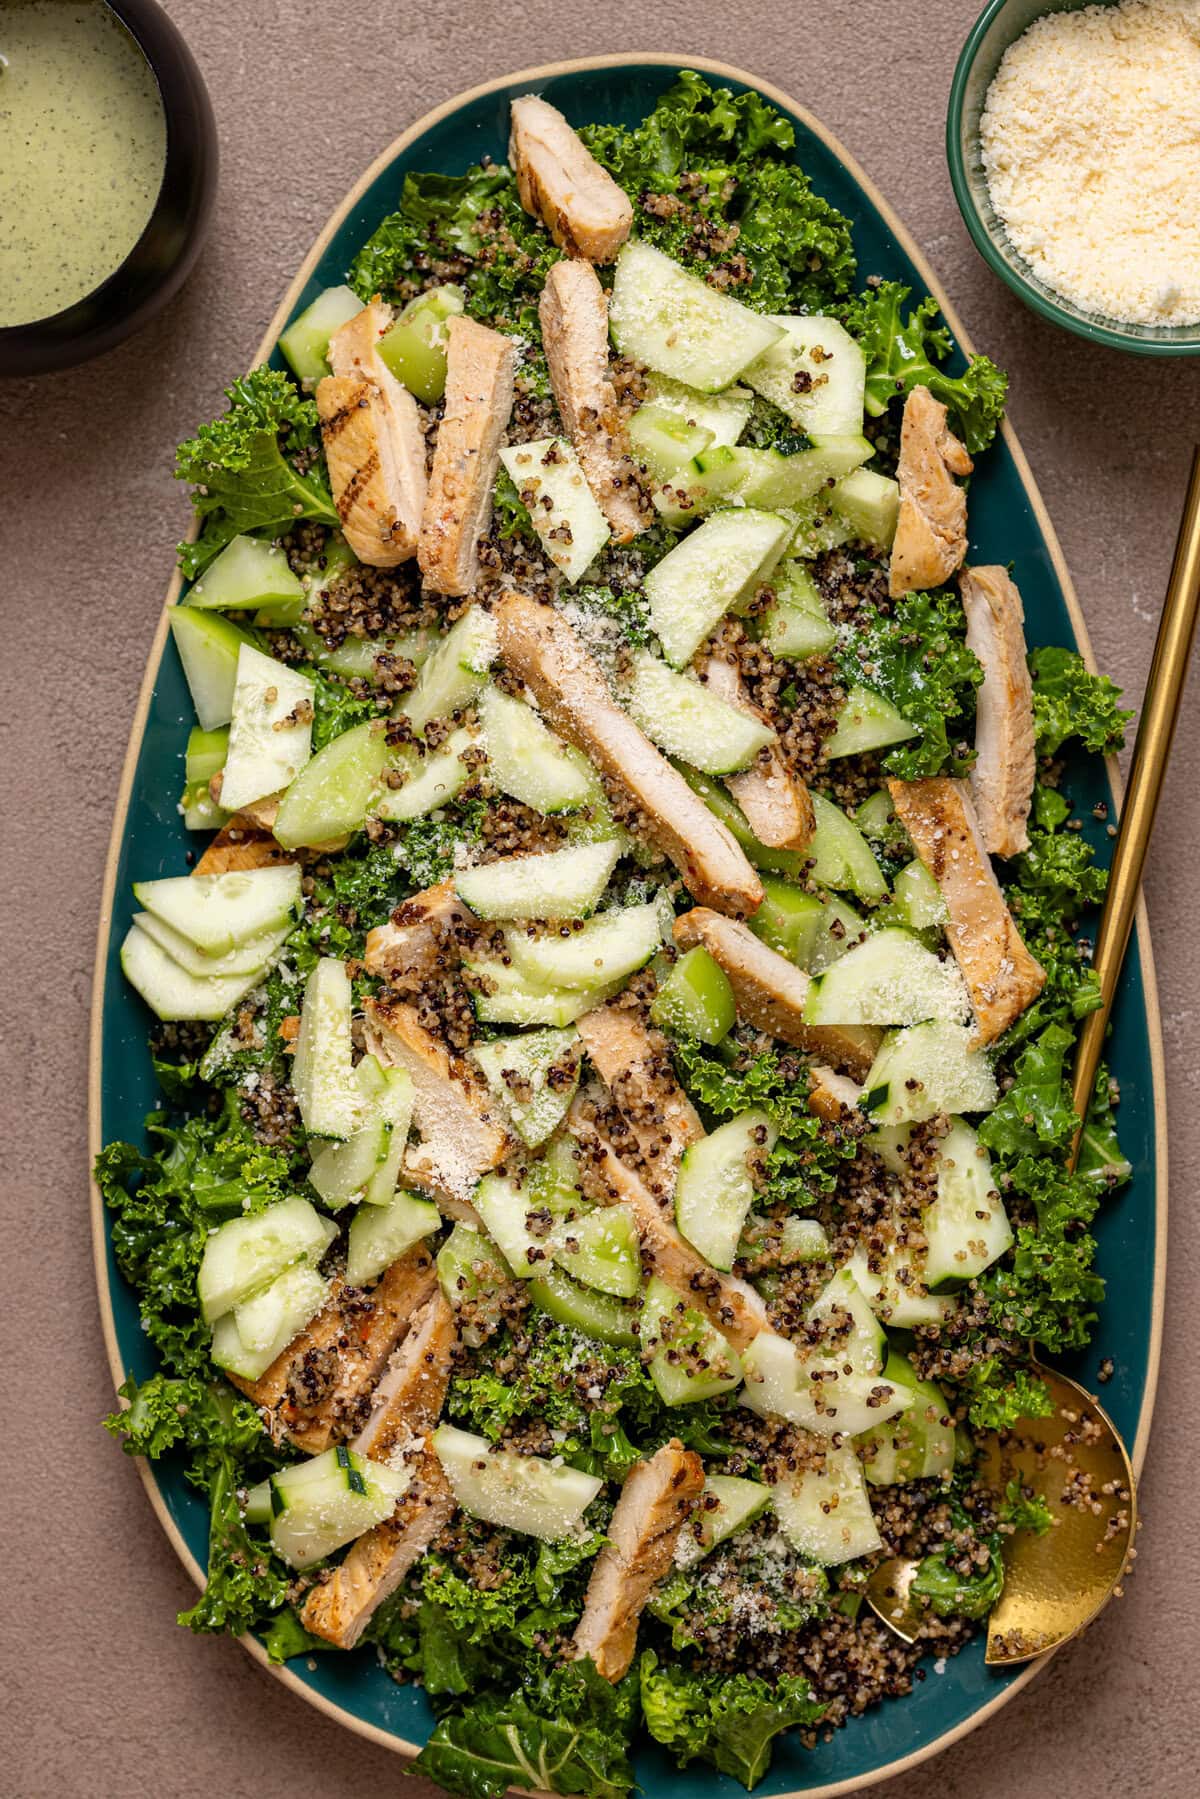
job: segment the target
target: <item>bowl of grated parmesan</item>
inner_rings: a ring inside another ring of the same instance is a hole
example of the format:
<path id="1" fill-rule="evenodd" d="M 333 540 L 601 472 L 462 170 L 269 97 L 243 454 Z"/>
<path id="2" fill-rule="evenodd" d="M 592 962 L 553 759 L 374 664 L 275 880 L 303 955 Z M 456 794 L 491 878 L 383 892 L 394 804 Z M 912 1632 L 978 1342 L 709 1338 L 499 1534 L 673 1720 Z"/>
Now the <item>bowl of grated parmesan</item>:
<path id="1" fill-rule="evenodd" d="M 1093 342 L 1151 355 L 1200 355 L 1200 0 L 991 0 L 974 27 L 959 58 L 951 88 L 947 122 L 947 148 L 952 185 L 967 228 L 988 265 L 1035 311 Z"/>

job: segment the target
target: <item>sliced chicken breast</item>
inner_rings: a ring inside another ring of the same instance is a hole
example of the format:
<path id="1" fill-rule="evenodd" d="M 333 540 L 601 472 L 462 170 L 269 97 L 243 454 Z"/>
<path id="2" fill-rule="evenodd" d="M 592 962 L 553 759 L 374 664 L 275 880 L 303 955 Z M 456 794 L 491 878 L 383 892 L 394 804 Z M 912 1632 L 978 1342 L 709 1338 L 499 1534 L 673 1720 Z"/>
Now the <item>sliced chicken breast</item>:
<path id="1" fill-rule="evenodd" d="M 654 1589 L 671 1568 L 679 1533 L 697 1506 L 704 1484 L 704 1470 L 700 1457 L 673 1438 L 647 1460 L 635 1463 L 628 1473 L 607 1531 L 608 1541 L 596 1559 L 588 1586 L 584 1609 L 574 1636 L 574 1655 L 580 1659 L 591 1656 L 601 1676 L 614 1683 L 623 1677 L 633 1660 L 641 1611 Z"/>
<path id="2" fill-rule="evenodd" d="M 352 1544 L 346 1556 L 307 1596 L 300 1616 L 305 1629 L 343 1649 L 353 1648 L 378 1607 L 394 1592 L 410 1569 L 453 1517 L 457 1505 L 434 1452 L 426 1447 L 418 1454 L 411 1482 L 391 1518 L 370 1530 Z"/>
<path id="3" fill-rule="evenodd" d="M 636 1146 L 646 1183 L 654 1196 L 670 1198 L 679 1162 L 687 1146 L 705 1133 L 698 1115 L 676 1078 L 669 1045 L 662 1034 L 649 1028 L 638 1011 L 605 1004 L 579 1018 L 576 1028 L 593 1067 L 609 1089 Z"/>
<path id="4" fill-rule="evenodd" d="M 463 315 L 450 320 L 447 338 L 447 374 L 443 416 L 439 426 L 418 545 L 418 562 L 425 580 L 437 592 L 452 596 L 468 595 L 475 589 L 479 575 L 478 546 L 488 527 L 500 447 L 513 404 L 516 346 L 514 340 Z"/>
<path id="5" fill-rule="evenodd" d="M 403 902 L 387 923 L 368 932 L 363 962 L 369 973 L 385 977 L 419 978 L 432 973 L 442 961 L 457 930 L 468 930 L 474 923 L 474 916 L 456 896 L 452 877 L 419 893 Z"/>
<path id="6" fill-rule="evenodd" d="M 928 388 L 918 385 L 910 391 L 904 408 L 897 473 L 900 495 L 898 522 L 890 559 L 889 592 L 893 597 L 942 585 L 959 567 L 966 552 L 967 495 L 953 477 L 968 475 L 974 466 L 964 446 L 947 426 L 947 408 L 933 397 Z"/>
<path id="7" fill-rule="evenodd" d="M 415 555 L 426 492 L 425 446 L 415 399 L 389 371 L 377 350 L 378 339 L 391 323 L 391 311 L 377 298 L 333 334 L 328 349 L 333 373 L 317 384 L 316 398 L 334 501 L 346 539 L 361 561 L 373 566 L 392 567 Z"/>
<path id="8" fill-rule="evenodd" d="M 777 743 L 762 748 L 750 768 L 725 779 L 725 786 L 740 806 L 757 838 L 769 847 L 804 849 L 815 831 L 815 814 L 807 786 L 789 767 Z M 752 701 L 735 664 L 719 655 L 708 656 L 699 672 L 710 690 L 726 703 L 764 723 L 768 722 Z"/>
<path id="9" fill-rule="evenodd" d="M 881 1033 L 872 1026 L 814 1026 L 805 1022 L 804 1011 L 810 976 L 761 941 L 747 926 L 700 906 L 676 918 L 673 934 L 681 949 L 702 944 L 723 968 L 733 988 L 738 1015 L 784 1042 L 816 1054 L 859 1078 L 866 1076 L 881 1041 Z"/>
<path id="10" fill-rule="evenodd" d="M 990 854 L 1010 858 L 1029 847 L 1027 824 L 1032 802 L 1036 768 L 1032 682 L 1028 665 L 1021 594 L 1004 567 L 990 566 L 963 569 L 959 586 L 967 622 L 966 643 L 982 664 L 984 677 L 976 698 L 976 761 L 968 778 L 984 845 Z"/>
<path id="11" fill-rule="evenodd" d="M 457 1325 L 453 1309 L 438 1287 L 413 1320 L 399 1348 L 394 1352 L 371 1397 L 371 1414 L 351 1445 L 364 1456 L 386 1463 L 432 1430 L 441 1412 L 452 1370 L 457 1338 Z"/>
<path id="12" fill-rule="evenodd" d="M 287 850 L 277 843 L 270 829 L 255 823 L 249 812 L 240 812 L 233 815 L 219 831 L 198 859 L 191 873 L 208 875 L 296 862 L 298 858 L 295 852 Z"/>
<path id="13" fill-rule="evenodd" d="M 503 661 L 532 691 L 548 722 L 626 792 L 641 813 L 648 834 L 677 867 L 691 893 L 704 903 L 738 915 L 753 912 L 762 901 L 762 884 L 737 843 L 610 695 L 602 672 L 563 616 L 552 608 L 513 592 L 505 592 L 494 607 Z"/>
<path id="14" fill-rule="evenodd" d="M 334 1281 L 329 1303 L 255 1382 L 231 1374 L 227 1377 L 263 1412 L 266 1427 L 275 1442 L 286 1439 L 308 1454 L 316 1454 L 359 1430 L 367 1398 L 385 1364 L 409 1328 L 415 1313 L 429 1301 L 438 1283 L 433 1255 L 419 1243 L 390 1265 L 376 1285 L 368 1290 L 349 1287 L 340 1278 Z"/>
<path id="15" fill-rule="evenodd" d="M 897 817 L 906 828 L 923 863 L 937 882 L 949 911 L 948 939 L 965 981 L 977 1021 L 976 1044 L 985 1044 L 1000 1036 L 1042 990 L 1046 974 L 1023 943 L 985 849 L 968 788 L 965 782 L 940 777 L 913 782 L 889 779 L 888 786 Z"/>
<path id="16" fill-rule="evenodd" d="M 808 1102 L 810 1110 L 826 1122 L 841 1124 L 851 1120 L 861 1120 L 862 1115 L 857 1106 L 863 1088 L 857 1082 L 822 1064 L 814 1063 L 809 1067 L 809 1083 Z"/>
<path id="17" fill-rule="evenodd" d="M 386 1065 L 399 1065 L 408 1069 L 414 1084 L 414 1123 L 422 1139 L 421 1150 L 431 1180 L 468 1203 L 480 1177 L 503 1160 L 508 1148 L 507 1134 L 482 1082 L 466 1062 L 451 1057 L 445 1046 L 422 1025 L 414 1008 L 406 1004 L 367 999 L 364 1006 L 367 1047 Z"/>
<path id="18" fill-rule="evenodd" d="M 600 263 L 612 261 L 630 233 L 634 213 L 629 198 L 586 148 L 560 111 L 537 96 L 527 95 L 512 102 L 509 160 L 516 176 L 521 203 L 527 212 L 543 221 L 554 240 L 569 255 Z"/>
<path id="19" fill-rule="evenodd" d="M 592 264 L 582 260 L 563 260 L 549 269 L 539 304 L 539 315 L 555 401 L 589 486 L 618 542 L 628 542 L 646 526 L 625 432 L 617 410 L 617 396 L 609 375 L 607 299 Z"/>

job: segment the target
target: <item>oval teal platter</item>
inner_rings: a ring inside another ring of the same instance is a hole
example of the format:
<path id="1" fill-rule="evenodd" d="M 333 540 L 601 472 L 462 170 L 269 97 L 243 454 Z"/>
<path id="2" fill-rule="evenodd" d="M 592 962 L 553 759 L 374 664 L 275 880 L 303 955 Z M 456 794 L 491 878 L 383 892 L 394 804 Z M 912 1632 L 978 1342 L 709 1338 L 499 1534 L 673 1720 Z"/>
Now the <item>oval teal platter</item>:
<path id="1" fill-rule="evenodd" d="M 853 220 L 861 274 L 899 278 L 937 299 L 954 333 L 958 368 L 969 344 L 932 271 L 894 213 L 846 152 L 801 105 L 744 72 L 704 59 L 637 55 L 582 60 L 526 70 L 458 96 L 417 121 L 382 154 L 335 212 L 283 299 L 255 361 L 268 357 L 284 325 L 324 287 L 341 282 L 356 249 L 394 207 L 408 170 L 460 172 L 485 154 L 504 159 L 511 98 L 536 89 L 576 122 L 638 123 L 683 67 L 698 69 L 739 91 L 755 87 L 794 121 L 797 158 L 821 193 Z M 1166 1134 L 1162 1047 L 1148 925 L 1143 910 L 1119 987 L 1110 1060 L 1121 1087 L 1120 1136 L 1134 1173 L 1128 1187 L 1107 1202 L 1097 1225 L 1098 1265 L 1110 1286 L 1094 1341 L 1086 1353 L 1063 1362 L 1064 1370 L 1092 1388 L 1102 1359 L 1113 1362 L 1103 1401 L 1141 1468 L 1148 1438 L 1160 1345 L 1166 1238 Z M 185 853 L 196 846 L 176 810 L 192 707 L 163 611 L 148 662 L 117 801 L 99 927 L 91 1035 L 90 1132 L 92 1154 L 113 1137 L 144 1141 L 144 1116 L 161 1101 L 145 1041 L 151 1016 L 122 978 L 117 953 L 134 911 L 131 880 L 185 871 Z M 896 1775 L 962 1736 L 1020 1690 L 1050 1658 L 1007 1672 L 986 1668 L 981 1637 L 939 1672 L 927 1661 L 911 1695 L 875 1708 L 811 1751 L 782 1738 L 769 1774 L 757 1790 L 765 1796 L 844 1794 Z M 1092 663 L 1083 616 L 1050 521 L 1018 442 L 1007 424 L 971 481 L 970 561 L 1012 563 L 1024 597 L 1030 642 L 1075 646 Z M 293 1691 L 355 1732 L 396 1751 L 413 1752 L 432 1729 L 432 1713 L 421 1690 L 395 1685 L 366 1648 L 348 1655 L 331 1654 L 270 1671 Z M 100 1306 L 114 1382 L 150 1376 L 154 1360 L 140 1330 L 135 1301 L 114 1265 L 103 1206 L 93 1185 L 92 1218 Z M 153 1508 L 185 1565 L 202 1585 L 208 1511 L 170 1461 L 139 1465 Z M 1066 788 L 1105 860 L 1108 841 L 1091 808 L 1119 797 L 1115 764 L 1106 773 L 1094 763 L 1068 768 Z M 655 1750 L 637 1756 L 638 1780 L 649 1799 L 679 1799 L 697 1785 Z M 704 1790 L 725 1799 L 743 1791 L 732 1779 L 705 1772 Z M 263 1646 L 248 1636 L 243 1643 L 266 1668 Z M 177 574 L 166 597 L 168 608 L 182 591 Z"/>

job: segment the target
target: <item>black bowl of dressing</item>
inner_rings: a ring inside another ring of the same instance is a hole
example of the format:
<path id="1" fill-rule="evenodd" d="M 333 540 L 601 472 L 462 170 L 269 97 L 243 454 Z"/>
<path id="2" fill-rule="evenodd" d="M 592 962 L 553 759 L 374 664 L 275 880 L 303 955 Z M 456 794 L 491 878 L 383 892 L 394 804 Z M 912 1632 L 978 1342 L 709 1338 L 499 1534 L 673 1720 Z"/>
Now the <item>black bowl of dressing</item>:
<path id="1" fill-rule="evenodd" d="M 146 323 L 180 289 L 200 251 L 210 219 L 217 177 L 217 137 L 211 105 L 198 67 L 178 30 L 154 0 L 0 0 L 0 376 L 30 375 L 74 365 L 109 349 Z"/>

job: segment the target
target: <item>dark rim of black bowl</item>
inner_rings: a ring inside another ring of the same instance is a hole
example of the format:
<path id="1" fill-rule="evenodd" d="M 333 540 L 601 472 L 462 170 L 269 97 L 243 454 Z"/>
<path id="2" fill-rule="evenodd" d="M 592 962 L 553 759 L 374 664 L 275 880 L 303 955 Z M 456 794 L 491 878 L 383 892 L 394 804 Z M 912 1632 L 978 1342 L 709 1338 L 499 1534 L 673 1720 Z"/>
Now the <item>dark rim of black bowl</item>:
<path id="1" fill-rule="evenodd" d="M 164 110 L 167 139 L 163 178 L 151 218 L 127 258 L 96 289 L 68 307 L 46 318 L 0 329 L 0 373 L 12 377 L 65 368 L 103 353 L 143 326 L 174 296 L 190 273 L 205 239 L 215 196 L 218 161 L 217 132 L 211 104 L 201 73 L 182 35 L 155 0 L 103 0 L 140 47 L 157 81 Z"/>

